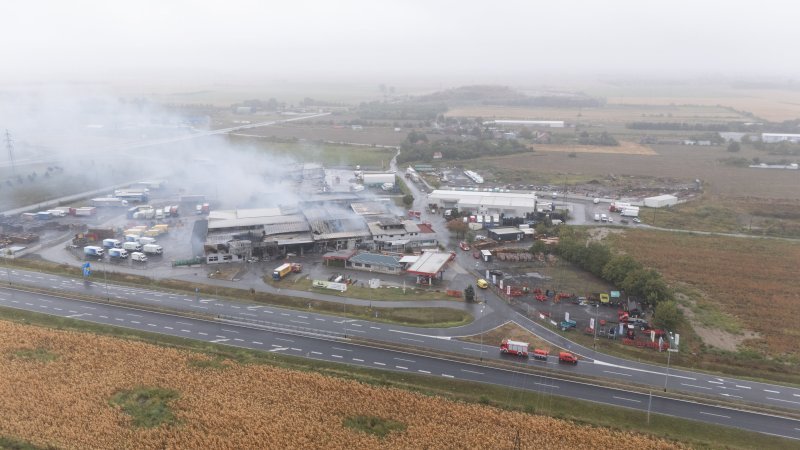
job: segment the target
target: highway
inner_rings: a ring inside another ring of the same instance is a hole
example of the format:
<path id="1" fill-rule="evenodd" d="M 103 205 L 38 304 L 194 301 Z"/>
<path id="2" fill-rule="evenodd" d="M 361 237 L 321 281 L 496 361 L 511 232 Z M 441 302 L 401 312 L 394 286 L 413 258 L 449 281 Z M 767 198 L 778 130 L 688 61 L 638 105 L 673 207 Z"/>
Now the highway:
<path id="1" fill-rule="evenodd" d="M 323 329 L 312 332 L 300 330 L 270 331 L 240 324 L 197 319 L 127 307 L 78 300 L 18 290 L 4 287 L 0 289 L 0 306 L 8 307 L 85 321 L 239 347 L 365 367 L 460 380 L 464 380 L 501 385 L 517 389 L 580 399 L 639 410 L 685 418 L 744 429 L 777 436 L 800 440 L 800 420 L 696 403 L 616 389 L 486 366 L 405 352 L 374 348 L 352 343 L 339 332 L 328 332 Z M 340 325 L 354 326 L 358 322 L 339 318 Z M 580 365 L 573 367 L 563 367 L 564 371 L 579 369 Z"/>
<path id="2" fill-rule="evenodd" d="M 9 272 L 4 267 L 0 272 L 0 280 L 21 286 L 36 287 L 56 292 L 68 292 L 111 299 L 115 302 L 169 310 L 178 313 L 192 313 L 284 329 L 313 329 L 329 335 L 350 336 L 435 350 L 454 354 L 493 360 L 503 359 L 534 367 L 543 365 L 540 361 L 516 358 L 500 354 L 496 345 L 482 345 L 459 340 L 458 337 L 473 335 L 496 327 L 510 320 L 557 346 L 578 354 L 583 361 L 576 367 L 563 367 L 552 360 L 550 367 L 573 372 L 586 376 L 610 379 L 619 382 L 649 386 L 662 392 L 665 386 L 670 390 L 725 400 L 750 402 L 788 409 L 800 409 L 800 389 L 678 369 L 671 367 L 667 376 L 666 367 L 632 361 L 596 352 L 570 341 L 549 328 L 531 320 L 511 308 L 500 299 L 490 297 L 481 314 L 481 305 L 474 305 L 476 321 L 465 326 L 450 328 L 418 328 L 371 321 L 349 319 L 309 311 L 302 311 L 196 295 L 191 295 L 104 283 L 100 281 L 87 282 L 80 278 L 73 278 L 17 269 Z"/>

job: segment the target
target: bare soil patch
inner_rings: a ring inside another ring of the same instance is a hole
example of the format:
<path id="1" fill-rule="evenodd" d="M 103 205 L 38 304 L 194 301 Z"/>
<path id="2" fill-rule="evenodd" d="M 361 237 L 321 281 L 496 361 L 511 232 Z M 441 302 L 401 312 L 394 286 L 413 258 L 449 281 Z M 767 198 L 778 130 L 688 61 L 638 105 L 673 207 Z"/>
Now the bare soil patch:
<path id="1" fill-rule="evenodd" d="M 614 154 L 643 155 L 658 155 L 651 147 L 628 141 L 620 141 L 620 146 L 605 146 L 583 145 L 545 145 L 541 144 L 533 147 L 537 151 L 572 153 L 591 153 Z"/>

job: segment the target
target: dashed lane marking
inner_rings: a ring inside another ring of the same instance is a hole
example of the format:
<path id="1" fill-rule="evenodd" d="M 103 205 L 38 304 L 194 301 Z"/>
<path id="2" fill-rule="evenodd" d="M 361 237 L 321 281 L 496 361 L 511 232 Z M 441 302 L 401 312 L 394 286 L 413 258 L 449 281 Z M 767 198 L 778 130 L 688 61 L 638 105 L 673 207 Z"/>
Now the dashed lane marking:
<path id="1" fill-rule="evenodd" d="M 341 355 L 337 355 L 333 354 L 331 356 L 335 358 L 344 358 Z"/>
<path id="2" fill-rule="evenodd" d="M 700 414 L 702 414 L 719 417 L 729 419 L 731 418 L 728 416 L 712 413 L 711 413 L 700 411 Z"/>
<path id="3" fill-rule="evenodd" d="M 373 364 L 384 366 L 387 364 L 380 362 L 373 362 Z"/>
<path id="4" fill-rule="evenodd" d="M 445 377 L 450 378 L 454 378 L 454 376 L 453 375 L 445 374 L 443 372 L 442 376 Z"/>
<path id="5" fill-rule="evenodd" d="M 361 362 L 365 362 L 364 361 L 363 359 L 353 358 L 351 359 L 354 361 Z"/>
<path id="6" fill-rule="evenodd" d="M 408 368 L 403 366 L 396 365 L 395 367 L 399 369 L 406 370 L 408 370 Z"/>
<path id="7" fill-rule="evenodd" d="M 613 398 L 626 401 L 631 402 L 641 403 L 641 400 L 631 399 L 623 397 L 616 396 L 612 396 Z"/>
<path id="8" fill-rule="evenodd" d="M 418 372 L 428 374 L 432 373 L 431 372 L 426 370 L 418 369 Z"/>

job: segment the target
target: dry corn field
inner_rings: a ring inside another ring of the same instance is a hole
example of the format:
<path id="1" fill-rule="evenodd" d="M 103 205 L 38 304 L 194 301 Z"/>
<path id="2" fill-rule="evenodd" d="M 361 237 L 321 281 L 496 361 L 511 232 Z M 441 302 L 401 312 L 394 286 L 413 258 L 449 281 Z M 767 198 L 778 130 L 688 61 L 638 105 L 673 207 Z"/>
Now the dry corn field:
<path id="1" fill-rule="evenodd" d="M 226 369 L 199 368 L 189 362 L 206 355 L 86 333 L 61 331 L 0 321 L 0 396 L 0 435 L 18 438 L 40 445 L 53 445 L 60 448 L 153 448 L 220 449 L 290 448 L 361 449 L 388 448 L 513 448 L 514 435 L 504 424 L 515 423 L 524 448 L 627 448 L 636 449 L 675 448 L 673 443 L 628 433 L 571 424 L 565 421 L 433 398 L 397 389 L 371 387 L 361 383 L 261 365 L 240 365 L 232 362 Z M 170 402 L 178 423 L 148 429 L 131 427 L 131 419 L 108 401 L 116 391 L 142 385 L 175 390 L 179 396 Z M 400 422 L 408 427 L 381 439 L 343 426 L 344 419 L 362 413 Z M 14 357 L 22 349 L 45 348 L 58 357 L 50 362 Z"/>

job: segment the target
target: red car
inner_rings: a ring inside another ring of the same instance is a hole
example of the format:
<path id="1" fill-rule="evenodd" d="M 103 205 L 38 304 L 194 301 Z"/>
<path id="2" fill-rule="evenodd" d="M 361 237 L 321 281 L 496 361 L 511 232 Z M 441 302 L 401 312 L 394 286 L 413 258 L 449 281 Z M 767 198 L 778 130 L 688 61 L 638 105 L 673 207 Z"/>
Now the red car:
<path id="1" fill-rule="evenodd" d="M 462 241 L 459 243 L 459 247 L 464 251 L 468 251 L 470 250 L 470 246 L 464 241 Z"/>

